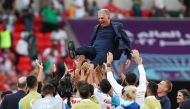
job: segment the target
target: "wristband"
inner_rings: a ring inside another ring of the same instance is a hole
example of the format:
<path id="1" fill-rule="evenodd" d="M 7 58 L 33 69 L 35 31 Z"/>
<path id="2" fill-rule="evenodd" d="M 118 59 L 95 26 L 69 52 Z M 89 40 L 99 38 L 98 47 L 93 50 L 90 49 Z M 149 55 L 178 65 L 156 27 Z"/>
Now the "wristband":
<path id="1" fill-rule="evenodd" d="M 109 63 L 107 63 L 107 67 L 111 67 L 112 65 Z"/>

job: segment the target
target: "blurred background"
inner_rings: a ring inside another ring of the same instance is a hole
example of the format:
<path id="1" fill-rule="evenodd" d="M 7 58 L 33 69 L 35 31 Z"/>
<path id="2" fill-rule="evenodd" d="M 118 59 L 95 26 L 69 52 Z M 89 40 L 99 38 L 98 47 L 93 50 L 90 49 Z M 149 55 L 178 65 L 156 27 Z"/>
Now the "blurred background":
<path id="1" fill-rule="evenodd" d="M 142 55 L 144 65 L 148 80 L 160 81 L 164 79 L 173 81 L 174 87 L 173 91 L 169 95 L 173 104 L 172 109 L 177 108 L 176 97 L 177 91 L 183 88 L 190 89 L 189 83 L 190 79 L 190 22 L 189 18 L 190 14 L 190 0 L 0 0 L 0 77 L 0 92 L 8 90 L 15 90 L 16 86 L 17 78 L 23 75 L 28 75 L 37 72 L 38 69 L 35 69 L 35 59 L 37 59 L 44 63 L 45 74 L 49 76 L 53 63 L 57 64 L 58 71 L 60 71 L 65 61 L 71 69 L 73 66 L 73 61 L 68 57 L 67 50 L 67 42 L 72 39 L 75 43 L 76 47 L 89 44 L 93 28 L 97 23 L 97 11 L 102 8 L 106 8 L 110 10 L 113 21 L 123 22 L 124 28 L 132 43 L 132 48 L 139 50 Z M 114 67 L 117 71 L 119 62 L 125 62 L 126 57 L 122 57 L 119 61 L 114 61 Z M 138 73 L 133 62 L 129 70 L 138 74 Z M 117 73 L 115 73 L 115 78 L 118 78 Z"/>

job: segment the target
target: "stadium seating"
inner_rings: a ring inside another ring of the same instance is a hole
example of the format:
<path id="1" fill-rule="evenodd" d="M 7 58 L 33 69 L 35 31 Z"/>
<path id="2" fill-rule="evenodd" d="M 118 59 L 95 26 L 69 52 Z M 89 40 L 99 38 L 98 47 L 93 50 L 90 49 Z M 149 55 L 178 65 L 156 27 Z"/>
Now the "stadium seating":
<path id="1" fill-rule="evenodd" d="M 18 69 L 21 73 L 21 75 L 25 75 L 26 74 L 22 74 L 26 72 L 29 74 L 32 69 L 31 60 L 29 56 L 20 56 L 18 60 L 17 69 L 18 67 Z"/>

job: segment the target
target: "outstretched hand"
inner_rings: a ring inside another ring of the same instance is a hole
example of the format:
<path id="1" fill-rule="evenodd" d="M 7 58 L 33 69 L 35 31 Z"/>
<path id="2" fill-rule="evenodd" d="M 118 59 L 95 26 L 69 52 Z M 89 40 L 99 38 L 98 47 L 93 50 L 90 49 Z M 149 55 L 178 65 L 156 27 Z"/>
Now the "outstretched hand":
<path id="1" fill-rule="evenodd" d="M 131 64 L 131 60 L 129 59 L 127 59 L 125 63 L 125 68 L 128 69 L 129 68 Z"/>
<path id="2" fill-rule="evenodd" d="M 134 49 L 133 49 L 131 54 L 135 61 L 137 65 L 143 64 L 142 63 L 142 59 L 140 55 L 138 50 Z"/>
<path id="3" fill-rule="evenodd" d="M 43 63 L 40 63 L 38 59 L 36 59 L 36 64 L 39 69 L 43 71 Z"/>
<path id="4" fill-rule="evenodd" d="M 108 52 L 107 55 L 107 63 L 111 64 L 113 61 L 113 54 L 110 52 Z"/>
<path id="5" fill-rule="evenodd" d="M 40 63 L 38 59 L 36 59 L 36 64 L 39 69 L 39 71 L 37 77 L 38 82 L 43 82 L 44 81 L 43 68 L 43 63 Z"/>
<path id="6" fill-rule="evenodd" d="M 52 71 L 54 74 L 57 70 L 56 65 L 54 63 L 52 67 Z"/>
<path id="7" fill-rule="evenodd" d="M 89 74 L 89 69 L 90 65 L 86 62 L 81 66 L 81 70 L 80 79 L 81 80 L 87 81 L 86 80 Z"/>

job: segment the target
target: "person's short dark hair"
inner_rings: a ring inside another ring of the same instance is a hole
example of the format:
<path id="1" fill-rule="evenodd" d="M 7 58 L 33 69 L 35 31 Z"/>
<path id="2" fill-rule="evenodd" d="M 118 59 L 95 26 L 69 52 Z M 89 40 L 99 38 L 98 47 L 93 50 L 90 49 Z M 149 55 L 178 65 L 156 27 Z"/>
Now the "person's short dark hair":
<path id="1" fill-rule="evenodd" d="M 51 84 L 47 84 L 43 86 L 42 91 L 42 95 L 45 96 L 48 94 L 53 94 L 54 96 L 55 92 L 55 87 Z"/>
<path id="2" fill-rule="evenodd" d="M 90 92 L 90 96 L 94 95 L 94 86 L 90 84 L 89 83 Z"/>
<path id="3" fill-rule="evenodd" d="M 112 87 L 108 80 L 104 79 L 100 82 L 100 90 L 104 93 L 108 93 L 111 89 Z"/>
<path id="4" fill-rule="evenodd" d="M 126 79 L 125 79 L 128 85 L 135 85 L 137 81 L 137 78 L 135 74 L 130 72 L 126 73 Z"/>
<path id="5" fill-rule="evenodd" d="M 150 92 L 155 96 L 157 96 L 157 91 L 158 87 L 157 83 L 151 81 L 148 83 L 147 90 L 148 88 Z"/>
<path id="6" fill-rule="evenodd" d="M 118 84 L 123 85 L 124 84 L 122 80 L 120 79 L 118 79 L 117 82 Z"/>
<path id="7" fill-rule="evenodd" d="M 70 76 L 69 72 L 68 71 L 65 75 L 65 77 L 60 80 L 58 86 L 57 85 L 57 90 L 58 94 L 62 97 L 71 97 L 73 92 L 73 87 Z"/>
<path id="8" fill-rule="evenodd" d="M 88 84 L 83 80 L 79 80 L 81 81 L 78 81 L 76 86 L 77 90 L 82 86 L 86 84 Z"/>
<path id="9" fill-rule="evenodd" d="M 90 89 L 88 84 L 85 84 L 80 87 L 79 88 L 79 92 L 80 96 L 82 99 L 86 99 L 89 98 L 90 94 Z"/>
<path id="10" fill-rule="evenodd" d="M 35 87 L 35 85 L 36 87 L 38 83 L 37 82 L 37 78 L 35 76 L 31 75 L 32 76 L 28 76 L 26 80 L 27 82 L 27 87 L 30 89 Z"/>

